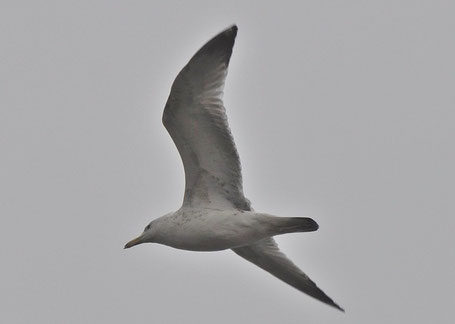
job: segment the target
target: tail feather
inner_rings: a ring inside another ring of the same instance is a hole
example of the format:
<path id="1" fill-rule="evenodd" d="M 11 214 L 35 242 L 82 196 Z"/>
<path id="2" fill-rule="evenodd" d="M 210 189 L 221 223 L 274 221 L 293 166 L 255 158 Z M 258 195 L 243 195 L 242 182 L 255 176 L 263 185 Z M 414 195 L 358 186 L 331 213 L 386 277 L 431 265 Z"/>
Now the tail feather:
<path id="1" fill-rule="evenodd" d="M 283 219 L 283 223 L 281 228 L 280 229 L 281 233 L 300 232 L 310 232 L 318 230 L 319 226 L 313 219 L 305 217 L 288 217 Z"/>

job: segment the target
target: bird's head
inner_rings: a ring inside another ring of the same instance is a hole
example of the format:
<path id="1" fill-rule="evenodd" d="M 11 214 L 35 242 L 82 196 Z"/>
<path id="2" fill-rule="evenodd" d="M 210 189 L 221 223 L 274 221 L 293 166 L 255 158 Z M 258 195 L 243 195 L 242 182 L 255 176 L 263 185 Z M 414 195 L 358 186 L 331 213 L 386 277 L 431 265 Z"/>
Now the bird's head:
<path id="1" fill-rule="evenodd" d="M 127 243 L 124 247 L 126 249 L 142 243 L 149 243 L 154 242 L 155 230 L 156 230 L 154 226 L 153 225 L 153 221 L 147 225 L 144 230 L 142 234 Z"/>

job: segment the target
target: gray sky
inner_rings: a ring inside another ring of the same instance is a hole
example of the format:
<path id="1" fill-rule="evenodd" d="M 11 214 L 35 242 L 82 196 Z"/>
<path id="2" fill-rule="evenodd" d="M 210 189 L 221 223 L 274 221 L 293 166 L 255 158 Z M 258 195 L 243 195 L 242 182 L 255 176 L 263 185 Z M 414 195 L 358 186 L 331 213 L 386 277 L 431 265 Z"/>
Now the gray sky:
<path id="1" fill-rule="evenodd" d="M 455 316 L 454 188 L 455 28 L 454 1 L 310 1 L 300 2 L 168 1 L 165 5 L 151 1 L 2 1 L 0 5 L 0 306 L 0 323 L 441 323 L 453 323 Z M 150 244 L 123 251 L 124 243 L 138 234 L 150 220 L 179 208 L 183 197 L 183 169 L 176 148 L 161 123 L 161 115 L 173 79 L 191 56 L 211 37 L 234 22 L 240 26 L 225 90 L 227 112 L 243 165 L 245 193 L 256 210 L 283 216 L 310 216 L 320 224 L 320 231 L 277 237 L 280 247 L 330 296 L 347 310 L 345 315 L 293 289 L 229 251 L 213 253 L 194 253 Z"/>

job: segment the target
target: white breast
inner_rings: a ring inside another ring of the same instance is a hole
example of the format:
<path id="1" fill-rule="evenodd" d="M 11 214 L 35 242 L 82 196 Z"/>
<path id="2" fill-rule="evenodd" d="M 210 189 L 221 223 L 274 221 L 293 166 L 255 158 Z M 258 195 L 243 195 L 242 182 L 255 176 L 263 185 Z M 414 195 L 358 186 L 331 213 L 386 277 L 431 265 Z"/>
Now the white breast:
<path id="1" fill-rule="evenodd" d="M 160 234 L 157 242 L 166 245 L 181 249 L 197 251 L 214 251 L 228 249 L 244 245 L 264 238 L 270 236 L 270 229 L 267 221 L 268 215 L 251 212 L 243 212 L 236 210 L 220 210 L 198 209 L 181 209 L 175 213 L 157 220 L 160 230 Z"/>

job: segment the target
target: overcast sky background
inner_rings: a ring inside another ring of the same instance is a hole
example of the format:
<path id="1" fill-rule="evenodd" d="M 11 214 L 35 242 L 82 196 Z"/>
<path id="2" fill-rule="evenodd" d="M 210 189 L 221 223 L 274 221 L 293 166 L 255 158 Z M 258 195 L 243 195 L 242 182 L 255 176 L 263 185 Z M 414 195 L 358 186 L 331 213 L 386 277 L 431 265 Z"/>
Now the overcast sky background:
<path id="1" fill-rule="evenodd" d="M 190 1 L 8 1 L 0 1 L 0 323 L 453 323 L 455 316 L 454 164 L 455 112 L 455 5 L 453 1 Z M 256 210 L 283 216 L 311 216 L 321 225 L 318 232 L 293 234 L 277 238 L 282 250 L 346 311 L 345 315 L 303 294 L 228 251 L 213 253 L 188 252 L 150 244 L 123 251 L 123 245 L 142 231 L 147 222 L 181 206 L 184 184 L 183 169 L 176 149 L 160 120 L 173 79 L 194 53 L 213 36 L 235 22 L 239 29 L 225 90 L 225 106 L 243 165 L 245 193 Z"/>

